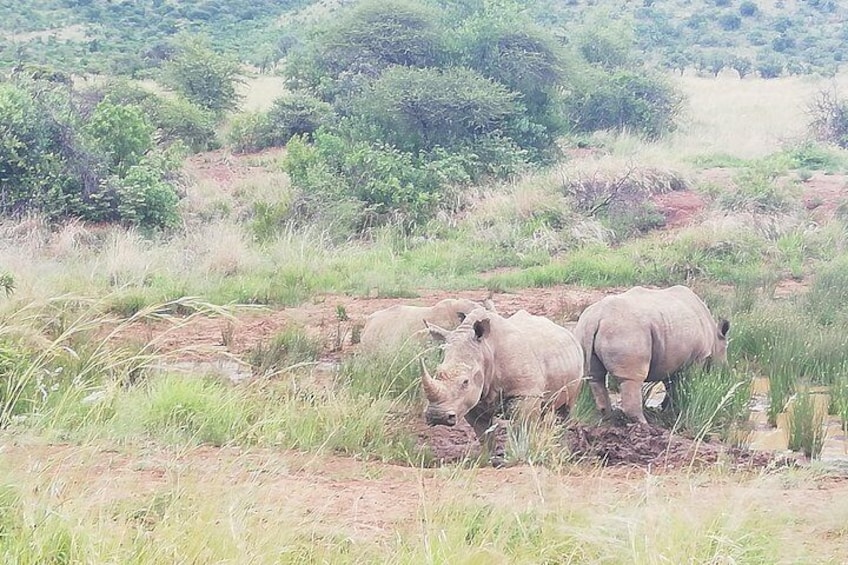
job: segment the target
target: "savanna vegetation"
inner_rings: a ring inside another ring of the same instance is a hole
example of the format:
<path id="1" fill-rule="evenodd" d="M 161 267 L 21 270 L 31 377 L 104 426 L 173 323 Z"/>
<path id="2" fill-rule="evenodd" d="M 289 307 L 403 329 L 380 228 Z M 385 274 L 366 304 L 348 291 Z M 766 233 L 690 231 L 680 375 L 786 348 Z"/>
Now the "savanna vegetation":
<path id="1" fill-rule="evenodd" d="M 1 5 L 0 59 L 10 67 L 0 86 L 0 555 L 8 562 L 634 562 L 841 562 L 847 559 L 845 489 L 824 466 L 740 473 L 719 466 L 662 474 L 609 471 L 564 450 L 562 422 L 517 421 L 507 432 L 508 469 L 488 470 L 483 457 L 443 466 L 419 436 L 423 403 L 416 349 L 376 357 L 355 353 L 365 303 L 464 291 L 506 297 L 552 288 L 597 292 L 638 285 L 688 284 L 732 324 L 728 367 L 686 373 L 674 412 L 651 415 L 676 436 L 746 445 L 753 380 L 769 378 L 766 416 L 771 426 L 786 417 L 790 447 L 815 460 L 822 447 L 822 420 L 836 417 L 848 431 L 847 103 L 841 93 L 838 3 L 694 2 L 682 17 L 683 4 L 643 2 L 633 13 L 607 14 L 579 3 L 433 2 L 282 3 L 45 1 Z M 593 426 L 599 420 L 586 393 L 572 418 Z M 554 309 L 556 321 L 576 318 L 580 305 L 565 303 Z M 800 35 L 799 14 L 820 24 L 814 34 Z M 199 339 L 202 324 L 215 324 L 214 344 Z M 240 370 L 228 379 L 221 355 Z M 251 333 L 282 321 L 260 340 Z M 834 78 L 786 76 L 801 70 Z M 720 58 L 749 52 L 750 62 Z"/>

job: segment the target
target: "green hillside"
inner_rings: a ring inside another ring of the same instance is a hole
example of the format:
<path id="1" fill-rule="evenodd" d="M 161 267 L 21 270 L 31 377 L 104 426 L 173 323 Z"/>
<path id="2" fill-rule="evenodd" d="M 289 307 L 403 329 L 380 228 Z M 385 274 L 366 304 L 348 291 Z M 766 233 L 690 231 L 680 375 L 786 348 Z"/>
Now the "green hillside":
<path id="1" fill-rule="evenodd" d="M 238 55 L 242 60 L 268 69 L 308 32 L 301 19 L 287 17 L 297 10 L 312 8 L 312 20 L 333 14 L 338 3 L 303 0 L 258 0 L 254 2 L 215 0 L 3 0 L 0 4 L 0 67 L 9 67 L 19 62 L 55 65 L 67 70 L 137 75 L 167 59 L 172 50 L 169 38 L 182 31 L 206 33 L 217 47 Z M 615 38 L 631 37 L 646 59 L 672 69 L 695 68 L 708 75 L 731 67 L 742 75 L 758 74 L 767 78 L 784 74 L 834 74 L 848 54 L 848 28 L 843 26 L 848 10 L 833 0 L 646 0 L 624 3 L 601 0 L 549 0 L 521 7 L 540 24 L 553 29 L 565 44 L 575 32 L 575 24 L 586 24 L 589 29 L 615 31 Z M 459 15 L 476 9 L 481 2 L 469 0 L 462 2 L 433 1 L 429 3 Z"/>

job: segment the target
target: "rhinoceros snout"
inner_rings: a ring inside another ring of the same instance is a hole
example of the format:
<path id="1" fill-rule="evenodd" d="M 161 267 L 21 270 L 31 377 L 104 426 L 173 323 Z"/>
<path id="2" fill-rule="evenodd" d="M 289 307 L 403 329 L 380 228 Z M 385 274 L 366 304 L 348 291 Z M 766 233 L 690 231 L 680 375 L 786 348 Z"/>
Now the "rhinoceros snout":
<path id="1" fill-rule="evenodd" d="M 448 411 L 444 412 L 442 411 L 428 410 L 425 415 L 428 425 L 440 425 L 455 426 L 457 422 L 456 412 L 452 411 Z"/>

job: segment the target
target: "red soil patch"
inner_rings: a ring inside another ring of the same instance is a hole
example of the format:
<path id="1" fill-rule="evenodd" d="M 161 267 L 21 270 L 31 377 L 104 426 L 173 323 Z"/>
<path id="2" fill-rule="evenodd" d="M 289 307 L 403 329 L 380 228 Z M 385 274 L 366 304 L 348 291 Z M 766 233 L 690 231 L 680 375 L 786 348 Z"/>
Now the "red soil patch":
<path id="1" fill-rule="evenodd" d="M 802 198 L 805 208 L 810 211 L 814 218 L 818 221 L 824 223 L 832 219 L 838 207 L 848 201 L 848 178 L 844 175 L 828 175 L 821 173 L 814 173 L 811 178 L 804 182 Z"/>
<path id="2" fill-rule="evenodd" d="M 666 227 L 670 228 L 681 227 L 690 223 L 693 217 L 699 213 L 704 209 L 706 204 L 703 198 L 700 194 L 687 190 L 683 190 L 657 195 L 652 199 L 657 208 L 663 215 L 666 221 Z"/>

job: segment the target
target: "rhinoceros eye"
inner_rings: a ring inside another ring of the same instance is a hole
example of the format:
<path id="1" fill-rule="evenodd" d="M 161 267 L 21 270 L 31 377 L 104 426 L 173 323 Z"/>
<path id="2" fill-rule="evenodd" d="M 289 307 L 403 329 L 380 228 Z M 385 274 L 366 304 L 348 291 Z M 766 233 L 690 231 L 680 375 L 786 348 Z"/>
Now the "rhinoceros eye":
<path id="1" fill-rule="evenodd" d="M 461 384 L 462 388 L 467 388 L 469 384 L 469 378 L 468 380 L 467 378 L 463 380 Z"/>

